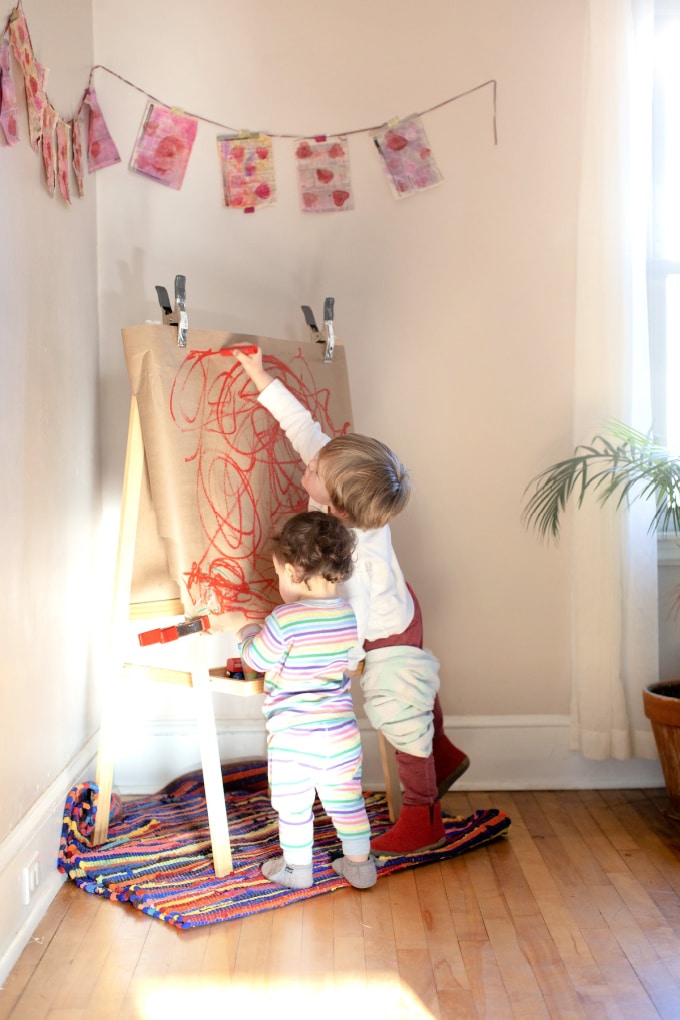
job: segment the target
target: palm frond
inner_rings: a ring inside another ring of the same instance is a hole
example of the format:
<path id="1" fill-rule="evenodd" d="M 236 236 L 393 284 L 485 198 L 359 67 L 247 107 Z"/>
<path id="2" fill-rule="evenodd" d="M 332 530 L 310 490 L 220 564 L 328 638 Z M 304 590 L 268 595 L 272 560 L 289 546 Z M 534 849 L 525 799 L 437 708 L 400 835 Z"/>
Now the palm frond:
<path id="1" fill-rule="evenodd" d="M 575 498 L 577 508 L 581 506 L 588 492 L 592 491 L 601 504 L 614 499 L 617 508 L 641 500 L 653 500 L 656 507 L 649 530 L 671 530 L 680 533 L 680 459 L 674 456 L 653 438 L 618 421 L 608 423 L 609 435 L 597 435 L 587 444 L 577 446 L 572 456 L 550 466 L 533 478 L 526 489 L 522 521 L 525 527 L 535 529 L 542 538 L 549 536 L 558 541 L 562 516 L 571 497 Z"/>

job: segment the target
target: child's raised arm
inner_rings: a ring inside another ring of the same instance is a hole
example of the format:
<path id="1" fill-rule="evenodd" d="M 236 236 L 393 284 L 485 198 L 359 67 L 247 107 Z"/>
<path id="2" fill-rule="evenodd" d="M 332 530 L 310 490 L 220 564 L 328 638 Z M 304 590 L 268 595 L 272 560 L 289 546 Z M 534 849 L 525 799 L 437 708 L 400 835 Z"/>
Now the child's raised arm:
<path id="1" fill-rule="evenodd" d="M 234 358 L 240 363 L 244 370 L 252 380 L 257 390 L 261 392 L 273 381 L 273 377 L 263 368 L 263 361 L 262 350 L 258 347 L 255 354 L 246 354 L 237 347 L 233 347 Z"/>

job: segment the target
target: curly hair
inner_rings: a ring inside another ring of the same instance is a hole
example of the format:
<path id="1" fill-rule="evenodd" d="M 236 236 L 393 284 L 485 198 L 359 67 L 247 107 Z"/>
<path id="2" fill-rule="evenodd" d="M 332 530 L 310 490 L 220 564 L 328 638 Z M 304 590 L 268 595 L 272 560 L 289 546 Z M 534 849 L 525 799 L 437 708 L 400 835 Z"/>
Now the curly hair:
<path id="1" fill-rule="evenodd" d="M 397 456 L 382 441 L 359 434 L 348 434 L 332 438 L 318 453 L 317 461 L 321 476 L 334 508 L 347 514 L 349 526 L 365 530 L 380 528 L 404 509 L 410 496 L 410 484 L 408 472 Z"/>
<path id="2" fill-rule="evenodd" d="M 288 519 L 280 531 L 271 540 L 272 554 L 279 564 L 289 563 L 296 568 L 296 581 L 305 582 L 314 576 L 320 576 L 328 581 L 338 583 L 348 579 L 353 571 L 353 554 L 357 539 L 338 518 L 320 511 L 309 511 L 299 513 Z"/>

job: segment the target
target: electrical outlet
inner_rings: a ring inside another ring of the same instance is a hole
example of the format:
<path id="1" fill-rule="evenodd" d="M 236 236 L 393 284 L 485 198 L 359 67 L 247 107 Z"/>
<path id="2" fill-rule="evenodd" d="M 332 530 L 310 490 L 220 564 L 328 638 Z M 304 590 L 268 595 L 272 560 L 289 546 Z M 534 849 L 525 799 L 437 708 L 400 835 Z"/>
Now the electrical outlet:
<path id="1" fill-rule="evenodd" d="M 40 866 L 39 853 L 36 851 L 29 860 L 22 870 L 22 896 L 24 905 L 28 905 L 40 882 Z"/>

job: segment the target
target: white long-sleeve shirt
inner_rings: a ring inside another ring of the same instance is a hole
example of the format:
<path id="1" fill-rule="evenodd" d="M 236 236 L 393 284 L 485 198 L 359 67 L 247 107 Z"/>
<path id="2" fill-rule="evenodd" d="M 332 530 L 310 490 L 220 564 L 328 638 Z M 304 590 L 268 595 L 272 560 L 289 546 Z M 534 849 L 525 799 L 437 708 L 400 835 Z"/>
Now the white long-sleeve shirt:
<path id="1" fill-rule="evenodd" d="M 389 524 L 381 528 L 368 530 L 353 529 L 357 540 L 352 577 L 338 586 L 338 592 L 351 604 L 357 618 L 358 642 L 356 652 L 350 654 L 349 668 L 353 670 L 364 657 L 363 641 L 374 641 L 401 633 L 410 625 L 414 612 L 413 601 L 392 545 Z M 330 439 L 306 409 L 280 380 L 276 379 L 259 394 L 259 402 L 276 418 L 287 437 L 306 465 L 310 462 Z"/>

